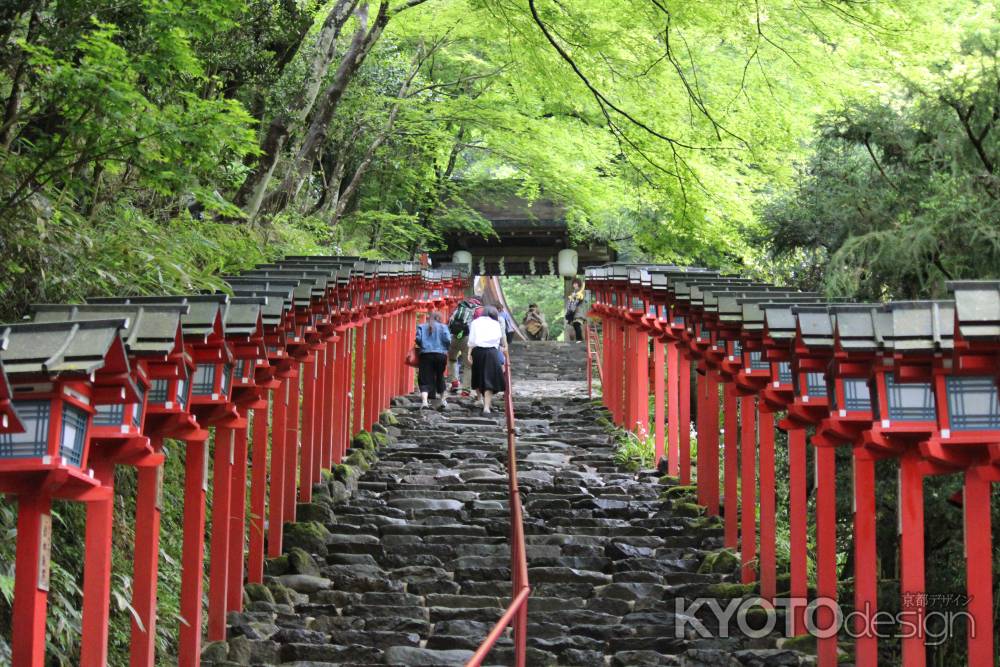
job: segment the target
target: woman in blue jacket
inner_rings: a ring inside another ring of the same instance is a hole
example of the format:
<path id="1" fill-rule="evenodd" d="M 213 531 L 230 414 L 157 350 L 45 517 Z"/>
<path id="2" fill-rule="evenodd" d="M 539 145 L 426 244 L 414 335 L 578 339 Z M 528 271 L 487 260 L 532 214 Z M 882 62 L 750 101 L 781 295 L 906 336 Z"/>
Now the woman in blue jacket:
<path id="1" fill-rule="evenodd" d="M 428 400 L 436 398 L 440 394 L 441 406 L 446 406 L 444 373 L 447 366 L 447 355 L 452 337 L 448 327 L 443 324 L 439 313 L 433 311 L 429 314 L 427 322 L 417 327 L 415 342 L 420 351 L 418 371 L 418 383 L 422 401 L 421 408 L 429 407 Z"/>

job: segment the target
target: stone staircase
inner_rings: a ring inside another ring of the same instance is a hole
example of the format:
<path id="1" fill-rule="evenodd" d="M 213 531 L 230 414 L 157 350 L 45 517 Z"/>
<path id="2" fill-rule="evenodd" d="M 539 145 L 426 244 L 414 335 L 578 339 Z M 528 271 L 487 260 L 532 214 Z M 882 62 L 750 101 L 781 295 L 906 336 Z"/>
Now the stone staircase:
<path id="1" fill-rule="evenodd" d="M 206 646 L 202 664 L 220 667 L 239 665 L 334 666 L 464 664 L 501 614 L 511 595 L 504 424 L 502 414 L 483 418 L 471 398 L 451 402 L 445 410 L 420 410 L 415 399 L 398 398 L 373 435 L 358 438 L 347 461 L 316 487 L 314 503 L 299 506 L 299 523 L 288 527 L 285 556 L 268 562 L 266 584 L 246 586 L 244 612 L 230 614 L 229 640 Z M 528 655 L 529 665 L 641 665 L 751 666 L 811 664 L 806 656 L 774 647 L 773 638 L 700 638 L 690 622 L 678 637 L 675 629 L 685 617 L 675 609 L 675 599 L 739 597 L 747 591 L 736 583 L 736 559 L 720 549 L 722 529 L 718 521 L 702 518 L 685 488 L 661 483 L 655 472 L 623 472 L 614 465 L 610 436 L 597 420 L 604 412 L 583 398 L 549 395 L 540 399 L 522 388 L 535 381 L 573 384 L 581 391 L 582 345 L 533 342 L 513 347 L 519 464 L 532 597 L 529 602 Z M 504 636 L 484 664 L 512 665 L 512 642 Z M 695 616 L 714 637 L 718 628 L 704 606 Z"/>

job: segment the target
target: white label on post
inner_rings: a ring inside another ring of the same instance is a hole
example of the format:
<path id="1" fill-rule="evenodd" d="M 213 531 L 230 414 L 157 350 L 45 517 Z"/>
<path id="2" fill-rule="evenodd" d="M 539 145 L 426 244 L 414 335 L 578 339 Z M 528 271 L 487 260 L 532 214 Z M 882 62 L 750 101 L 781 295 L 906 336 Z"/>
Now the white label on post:
<path id="1" fill-rule="evenodd" d="M 203 478 L 202 482 L 203 492 L 207 493 L 208 489 L 209 467 L 209 458 L 207 448 L 207 442 L 202 445 L 203 467 Z"/>
<path id="2" fill-rule="evenodd" d="M 39 555 L 37 585 L 37 589 L 48 592 L 50 579 L 51 563 L 52 525 L 50 512 L 40 515 L 39 522 Z"/>
<path id="3" fill-rule="evenodd" d="M 165 468 L 162 464 L 156 467 L 156 477 L 155 498 L 154 505 L 156 509 L 162 513 L 164 509 L 164 480 Z"/>

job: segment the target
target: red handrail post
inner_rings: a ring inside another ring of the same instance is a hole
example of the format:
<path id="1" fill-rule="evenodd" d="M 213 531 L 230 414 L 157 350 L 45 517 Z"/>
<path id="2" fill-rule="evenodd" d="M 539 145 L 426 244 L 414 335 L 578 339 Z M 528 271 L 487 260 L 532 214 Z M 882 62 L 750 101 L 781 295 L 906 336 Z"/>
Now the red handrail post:
<path id="1" fill-rule="evenodd" d="M 665 387 L 664 370 L 664 343 L 658 338 L 654 338 L 653 345 L 654 424 L 655 430 L 654 453 L 654 466 L 658 465 L 664 454 L 665 442 L 665 401 L 664 391 Z"/>
<path id="2" fill-rule="evenodd" d="M 756 557 L 756 437 L 756 413 L 755 398 L 751 396 L 742 396 L 740 403 L 740 422 L 741 430 L 740 447 L 741 469 L 740 473 L 741 485 L 741 543 L 742 583 L 752 583 L 756 577 L 753 562 Z"/>
<path id="3" fill-rule="evenodd" d="M 724 420 L 724 543 L 727 548 L 736 548 L 738 544 L 739 518 L 738 485 L 739 463 L 737 447 L 738 430 L 739 426 L 738 417 L 738 397 L 736 384 L 732 382 L 725 383 L 723 400 Z"/>

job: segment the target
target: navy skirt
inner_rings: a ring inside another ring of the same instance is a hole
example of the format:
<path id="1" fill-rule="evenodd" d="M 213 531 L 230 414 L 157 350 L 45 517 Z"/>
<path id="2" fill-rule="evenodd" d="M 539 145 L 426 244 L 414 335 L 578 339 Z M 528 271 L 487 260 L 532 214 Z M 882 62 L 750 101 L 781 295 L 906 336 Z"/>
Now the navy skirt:
<path id="1" fill-rule="evenodd" d="M 499 348 L 491 348 L 475 347 L 471 353 L 472 366 L 471 385 L 473 389 L 483 391 L 490 391 L 497 393 L 506 391 L 506 383 L 503 369 L 502 356 Z"/>

